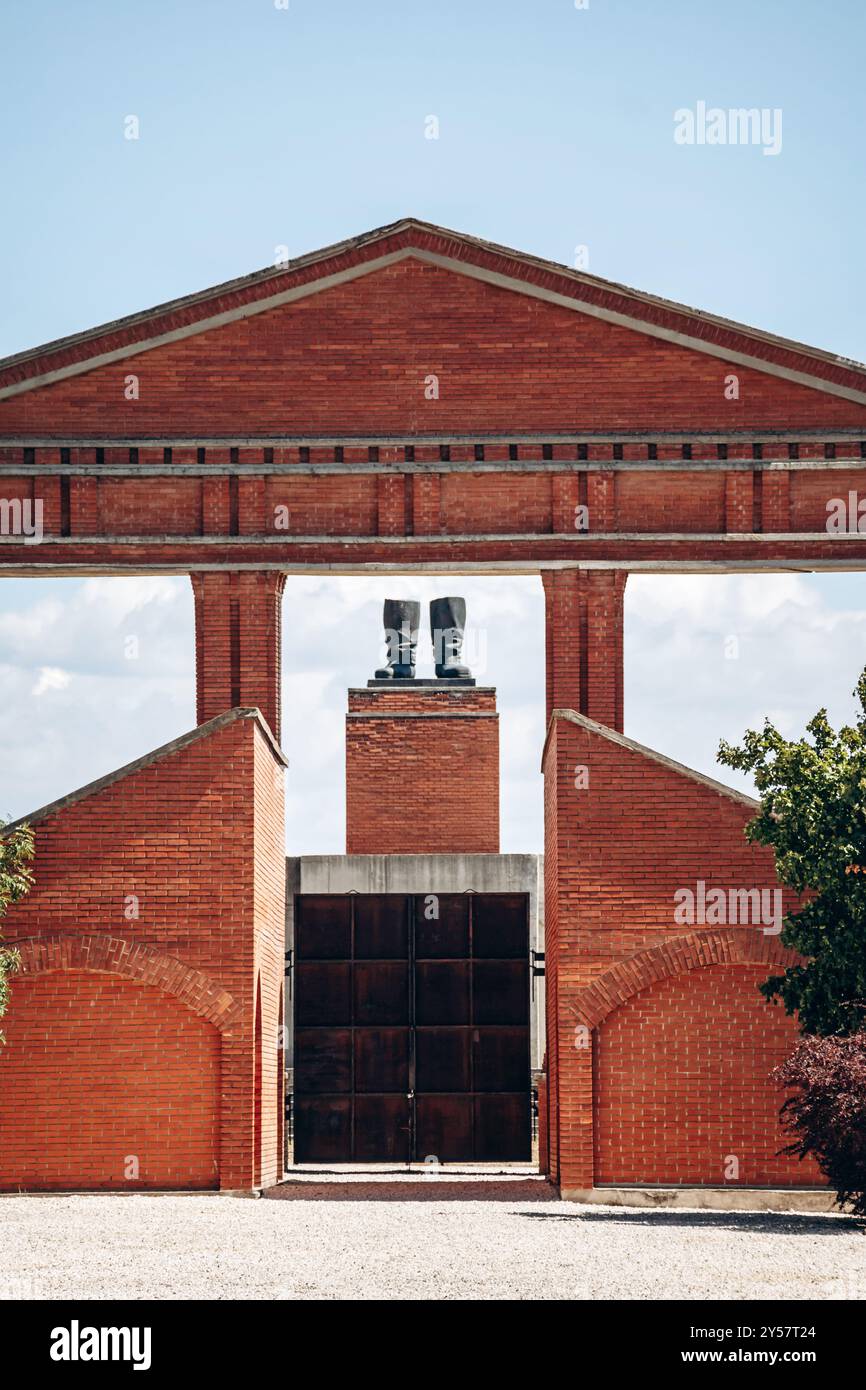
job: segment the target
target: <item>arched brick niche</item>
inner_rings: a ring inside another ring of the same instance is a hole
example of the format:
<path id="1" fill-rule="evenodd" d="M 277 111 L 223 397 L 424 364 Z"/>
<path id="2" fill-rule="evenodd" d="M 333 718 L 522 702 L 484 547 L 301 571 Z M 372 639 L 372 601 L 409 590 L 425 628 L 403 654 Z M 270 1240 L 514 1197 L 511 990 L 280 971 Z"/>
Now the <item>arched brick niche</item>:
<path id="1" fill-rule="evenodd" d="M 236 1013 L 236 1004 L 230 993 L 217 982 L 173 957 L 161 953 L 143 943 L 133 943 L 126 939 L 101 933 L 76 935 L 61 934 L 28 938 L 13 942 L 21 957 L 18 977 L 59 970 L 81 970 L 107 972 L 152 985 L 184 1002 L 193 1012 L 210 1021 L 221 1031 L 228 1027 Z"/>
<path id="2" fill-rule="evenodd" d="M 781 945 L 777 936 L 750 929 L 739 928 L 696 932 L 672 938 L 636 954 L 609 969 L 587 986 L 571 1001 L 574 1014 L 582 1022 L 594 1027 L 634 995 L 662 979 L 709 965 L 754 963 L 764 968 L 764 978 L 797 962 L 797 954 Z"/>
<path id="3" fill-rule="evenodd" d="M 582 1007 L 594 1024 L 593 1089 L 594 1168 L 596 1185 L 823 1186 L 817 1167 L 778 1154 L 786 1140 L 777 1121 L 782 1095 L 769 1077 L 797 1040 L 796 1023 L 778 1006 L 769 1006 L 758 991 L 771 963 L 780 966 L 795 958 L 773 939 L 752 932 L 697 934 L 641 954 L 606 975 L 583 994 Z"/>
<path id="4" fill-rule="evenodd" d="M 8 1043 L 4 1051 L 4 1083 L 0 1090 L 0 1190 L 215 1188 L 219 1187 L 220 1029 L 202 1012 L 194 1012 L 181 995 L 142 981 L 131 972 L 120 974 L 74 966 L 31 971 L 16 978 L 13 988 L 14 1007 L 5 1021 Z"/>

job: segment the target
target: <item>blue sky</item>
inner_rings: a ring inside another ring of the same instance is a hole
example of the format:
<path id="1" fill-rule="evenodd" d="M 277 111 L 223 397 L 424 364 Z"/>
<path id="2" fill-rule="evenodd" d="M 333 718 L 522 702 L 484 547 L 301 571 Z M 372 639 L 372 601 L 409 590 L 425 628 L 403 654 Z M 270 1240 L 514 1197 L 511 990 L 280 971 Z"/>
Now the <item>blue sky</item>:
<path id="1" fill-rule="evenodd" d="M 294 256 L 409 213 L 570 264 L 577 245 L 588 247 L 589 271 L 863 360 L 866 356 L 863 253 L 864 7 L 841 0 L 821 6 L 737 0 L 723 5 L 556 0 L 354 4 L 343 0 L 242 0 L 184 4 L 5 1 L 0 17 L 3 217 L 0 221 L 0 354 L 4 355 L 264 266 L 284 243 Z M 191 602 L 186 581 L 0 583 L 0 812 L 23 812 L 179 732 L 192 722 Z M 792 730 L 820 703 L 849 713 L 849 692 L 865 654 L 866 604 L 861 576 L 632 581 L 629 594 L 626 731 L 710 771 L 716 742 L 772 709 Z M 381 592 L 325 580 L 297 582 L 320 621 L 311 652 L 289 654 L 286 742 L 295 765 L 288 840 L 297 850 L 340 850 L 342 829 L 341 744 L 345 686 L 365 676 Z M 535 581 L 475 582 L 463 586 L 486 626 L 490 672 L 502 689 L 506 849 L 541 847 L 537 755 L 543 726 L 540 585 Z M 701 102 L 724 108 L 750 106 L 782 111 L 782 149 L 774 157 L 753 146 L 680 146 L 673 141 L 674 111 Z M 114 638 L 138 626 L 149 638 L 133 671 Z M 529 671 L 516 673 L 506 616 L 522 625 Z M 712 664 L 731 632 L 744 633 L 738 667 Z M 44 712 L 30 739 L 21 738 L 39 701 Z M 319 729 L 313 741 L 299 736 L 304 713 Z M 124 139 L 124 120 L 138 117 L 140 139 Z M 425 139 L 425 120 L 438 118 L 439 139 Z"/>
<path id="2" fill-rule="evenodd" d="M 585 243 L 593 272 L 855 356 L 862 355 L 863 59 L 866 10 L 853 0 L 817 5 L 731 0 L 723 5 L 595 0 L 582 12 L 569 0 L 441 0 L 434 4 L 408 0 L 294 0 L 282 11 L 269 0 L 211 0 L 201 3 L 5 0 L 2 12 L 3 260 L 1 351 L 5 354 L 263 266 L 281 243 L 297 254 L 410 213 L 564 262 Z M 676 146 L 672 112 L 702 100 L 721 106 L 782 108 L 784 142 L 779 157 L 765 157 L 758 148 Z M 140 140 L 122 138 L 127 114 L 140 117 Z M 439 141 L 423 138 L 428 114 L 440 119 Z"/>

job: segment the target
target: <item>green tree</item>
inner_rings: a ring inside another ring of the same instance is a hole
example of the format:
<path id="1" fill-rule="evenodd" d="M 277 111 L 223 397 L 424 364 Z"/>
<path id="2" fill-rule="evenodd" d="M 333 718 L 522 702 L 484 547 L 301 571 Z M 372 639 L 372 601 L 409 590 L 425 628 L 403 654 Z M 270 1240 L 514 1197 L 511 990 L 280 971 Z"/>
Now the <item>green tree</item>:
<path id="1" fill-rule="evenodd" d="M 34 838 L 31 829 L 26 825 L 17 827 L 5 834 L 0 824 L 0 919 L 4 915 L 9 905 L 18 901 L 26 894 L 33 882 L 33 876 L 29 867 L 34 851 Z M 0 1018 L 5 1014 L 9 998 L 9 977 L 18 968 L 19 960 L 18 953 L 14 949 L 0 945 Z M 4 1036 L 0 1031 L 0 1043 Z"/>
<path id="2" fill-rule="evenodd" d="M 860 711 L 855 724 L 834 731 L 823 708 L 809 721 L 805 738 L 785 740 L 768 718 L 761 731 L 747 731 L 739 748 L 722 741 L 717 759 L 726 766 L 753 774 L 761 806 L 746 830 L 748 840 L 773 847 L 779 880 L 807 900 L 785 918 L 781 941 L 806 959 L 760 986 L 767 1000 L 781 999 L 788 1014 L 798 1013 L 801 1033 L 826 1036 L 854 1034 L 866 1024 L 866 670 L 855 689 Z"/>

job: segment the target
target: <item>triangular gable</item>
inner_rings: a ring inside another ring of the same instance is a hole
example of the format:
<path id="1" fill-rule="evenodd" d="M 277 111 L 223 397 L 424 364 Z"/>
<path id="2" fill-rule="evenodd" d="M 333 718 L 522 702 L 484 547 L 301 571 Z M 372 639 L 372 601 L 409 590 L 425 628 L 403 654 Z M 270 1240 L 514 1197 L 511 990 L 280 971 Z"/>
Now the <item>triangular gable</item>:
<path id="1" fill-rule="evenodd" d="M 2 827 L 3 836 L 24 825 L 35 825 L 82 801 L 103 791 L 115 784 L 163 761 L 238 721 L 249 720 L 254 721 L 278 764 L 287 768 L 288 763 L 258 709 L 254 707 L 238 707 L 217 716 L 133 761 L 109 773 Z"/>
<path id="2" fill-rule="evenodd" d="M 866 403 L 866 368 L 819 350 L 501 246 L 409 218 L 302 257 L 283 267 L 274 267 L 0 360 L 0 401 L 286 306 L 410 259 L 489 285 L 631 330 L 669 345 L 677 346 L 862 405 Z"/>
<path id="3" fill-rule="evenodd" d="M 594 735 L 604 739 L 622 749 L 655 763 L 669 771 L 756 813 L 760 808 L 760 802 L 739 790 L 706 775 L 678 761 L 578 712 L 563 708 L 556 708 L 551 711 L 541 762 L 542 772 L 552 731 L 556 722 L 562 720 L 575 725 Z"/>

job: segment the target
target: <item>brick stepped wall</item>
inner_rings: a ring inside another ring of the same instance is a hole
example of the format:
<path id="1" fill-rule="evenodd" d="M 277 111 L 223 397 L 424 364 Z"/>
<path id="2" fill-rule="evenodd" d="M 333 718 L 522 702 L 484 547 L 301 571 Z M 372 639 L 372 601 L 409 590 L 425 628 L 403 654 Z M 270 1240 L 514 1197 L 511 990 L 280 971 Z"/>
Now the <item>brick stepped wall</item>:
<path id="1" fill-rule="evenodd" d="M 676 922 L 677 889 L 736 889 L 777 888 L 771 852 L 746 842 L 743 831 L 755 808 L 752 803 L 582 717 L 561 710 L 554 715 L 545 753 L 547 888 L 548 1043 L 552 1171 L 566 1191 L 600 1184 L 813 1185 L 822 1182 L 814 1166 L 776 1155 L 785 1140 L 776 1120 L 781 1099 L 768 1074 L 796 1042 L 796 1023 L 758 994 L 758 983 L 796 958 L 758 923 Z M 726 1161 L 735 1157 L 737 1178 L 725 1179 Z M 794 901 L 784 892 L 783 911 Z"/>
<path id="2" fill-rule="evenodd" d="M 253 711 L 237 711 L 211 722 L 123 772 L 34 816 L 36 887 L 3 921 L 6 940 L 22 949 L 23 971 L 14 979 L 5 1028 L 10 1044 L 0 1057 L 0 1184 L 1 1188 L 194 1187 L 249 1188 L 277 1176 L 280 1118 L 277 1038 L 282 983 L 284 918 L 283 767 L 269 736 Z M 137 1176 L 124 1176 L 127 1156 L 138 1158 Z M 261 1020 L 254 1019 L 257 980 L 261 991 Z M 256 1058 L 256 1031 L 266 1042 Z"/>

